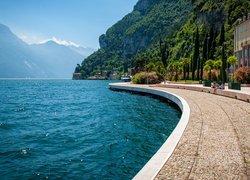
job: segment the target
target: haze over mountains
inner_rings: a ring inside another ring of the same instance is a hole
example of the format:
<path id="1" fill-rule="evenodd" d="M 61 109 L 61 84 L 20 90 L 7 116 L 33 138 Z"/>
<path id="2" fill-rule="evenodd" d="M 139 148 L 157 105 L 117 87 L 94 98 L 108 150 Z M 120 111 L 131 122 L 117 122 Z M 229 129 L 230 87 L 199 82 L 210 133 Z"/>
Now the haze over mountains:
<path id="1" fill-rule="evenodd" d="M 14 34 L 11 31 L 6 25 L 0 24 L 0 78 L 70 78 L 75 69 L 76 64 L 81 63 L 85 57 L 86 57 L 94 51 L 94 49 L 88 48 L 84 48 L 80 46 L 59 44 L 53 40 L 46 41 L 40 44 L 29 45 L 20 39 Z"/>

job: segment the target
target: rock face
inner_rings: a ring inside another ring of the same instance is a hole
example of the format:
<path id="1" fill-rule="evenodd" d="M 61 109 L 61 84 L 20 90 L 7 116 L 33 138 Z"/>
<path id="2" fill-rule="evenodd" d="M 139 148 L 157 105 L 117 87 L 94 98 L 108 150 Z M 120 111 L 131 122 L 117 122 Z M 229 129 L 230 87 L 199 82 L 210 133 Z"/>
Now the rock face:
<path id="1" fill-rule="evenodd" d="M 138 11 L 143 14 L 146 14 L 150 8 L 154 5 L 160 1 L 158 0 L 139 0 L 137 4 L 135 5 L 134 10 L 137 11 Z"/>
<path id="2" fill-rule="evenodd" d="M 105 34 L 101 35 L 99 38 L 99 42 L 100 48 L 106 49 L 107 47 L 106 37 Z"/>
<path id="3" fill-rule="evenodd" d="M 145 28 L 149 28 L 146 26 L 137 27 L 145 17 L 160 0 L 139 0 L 137 4 L 135 6 L 133 11 L 116 24 L 107 30 L 106 34 L 101 35 L 99 38 L 99 43 L 101 48 L 103 49 L 107 49 L 112 50 L 116 49 L 122 52 L 123 56 L 130 56 L 136 54 L 137 51 L 146 47 L 152 42 L 152 37 L 153 32 L 149 30 L 147 33 L 144 32 Z"/>
<path id="4" fill-rule="evenodd" d="M 82 68 L 82 72 L 87 76 L 91 74 L 95 71 L 99 71 L 113 69 L 113 70 L 122 69 L 124 64 L 125 64 L 129 61 L 132 65 L 134 60 L 130 60 L 139 52 L 144 50 L 154 43 L 158 41 L 161 36 L 165 37 L 171 34 L 177 29 L 187 20 L 192 9 L 191 2 L 184 0 L 139 0 L 137 4 L 134 6 L 134 10 L 108 29 L 106 33 L 100 36 L 99 41 L 100 45 L 100 49 L 96 52 L 84 60 Z M 129 64 L 128 68 L 132 66 Z"/>

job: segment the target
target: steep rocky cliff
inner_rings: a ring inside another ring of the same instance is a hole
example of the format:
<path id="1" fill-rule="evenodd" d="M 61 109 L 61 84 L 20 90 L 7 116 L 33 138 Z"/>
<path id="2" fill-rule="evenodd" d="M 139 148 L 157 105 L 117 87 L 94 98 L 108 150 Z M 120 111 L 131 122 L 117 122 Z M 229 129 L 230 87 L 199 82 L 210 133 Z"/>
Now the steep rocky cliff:
<path id="1" fill-rule="evenodd" d="M 99 40 L 100 44 L 100 49 L 83 61 L 81 71 L 85 77 L 101 71 L 115 71 L 113 70 L 123 71 L 125 66 L 125 72 L 127 67 L 131 67 L 133 62 L 132 58 L 140 51 L 143 51 L 153 43 L 159 40 L 160 36 L 167 36 L 172 34 L 176 30 L 188 19 L 192 9 L 191 2 L 184 0 L 139 0 L 137 4 L 134 6 L 134 10 L 114 25 L 108 29 L 106 33 L 100 36 Z"/>
<path id="2" fill-rule="evenodd" d="M 168 61 L 175 61 L 184 57 L 192 59 L 194 52 L 194 42 L 197 28 L 200 36 L 200 45 L 198 53 L 200 58 L 207 56 L 205 51 L 202 51 L 207 43 L 209 52 L 209 58 L 221 59 L 221 53 L 222 43 L 219 36 L 222 27 L 225 26 L 225 39 L 223 44 L 226 44 L 225 51 L 225 57 L 233 54 L 233 35 L 234 28 L 237 24 L 237 19 L 247 15 L 250 11 L 250 0 L 139 0 L 137 4 L 134 6 L 134 10 L 114 25 L 108 29 L 106 33 L 100 36 L 99 40 L 100 44 L 100 49 L 91 55 L 82 62 L 81 67 L 76 68 L 76 72 L 81 72 L 83 78 L 96 74 L 102 73 L 103 71 L 108 72 L 118 71 L 122 72 L 134 67 L 143 70 L 147 59 L 147 64 L 151 63 L 155 64 L 161 61 L 160 42 L 168 46 Z M 204 61 L 199 62 L 202 68 Z M 210 37 L 208 42 L 208 37 Z"/>

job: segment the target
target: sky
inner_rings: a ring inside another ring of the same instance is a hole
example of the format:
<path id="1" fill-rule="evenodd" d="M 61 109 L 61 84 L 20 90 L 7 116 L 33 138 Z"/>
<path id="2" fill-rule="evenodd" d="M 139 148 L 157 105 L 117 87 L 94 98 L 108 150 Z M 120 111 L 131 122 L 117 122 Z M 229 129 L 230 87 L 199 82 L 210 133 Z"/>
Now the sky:
<path id="1" fill-rule="evenodd" d="M 4 24 L 10 28 L 12 32 L 18 36 L 26 42 L 30 44 L 43 42 L 49 39 L 53 39 L 58 41 L 67 43 L 69 42 L 86 47 L 98 49 L 99 47 L 99 41 L 98 39 L 100 35 L 105 33 L 107 29 L 121 19 L 127 14 L 132 11 L 134 6 L 138 0 L 0 0 L 0 24 Z"/>

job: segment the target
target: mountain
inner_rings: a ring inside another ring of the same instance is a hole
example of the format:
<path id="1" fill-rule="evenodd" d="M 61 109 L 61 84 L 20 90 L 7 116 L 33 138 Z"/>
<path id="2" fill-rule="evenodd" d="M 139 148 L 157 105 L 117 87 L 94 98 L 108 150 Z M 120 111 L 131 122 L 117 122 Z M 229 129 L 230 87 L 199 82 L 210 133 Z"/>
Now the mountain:
<path id="1" fill-rule="evenodd" d="M 48 41 L 41 44 L 29 45 L 24 42 L 15 35 L 11 31 L 7 26 L 0 24 L 0 78 L 70 78 L 72 74 L 76 65 L 81 62 L 84 58 L 93 52 L 93 49 L 80 47 L 61 45 L 53 41 Z"/>
<path id="2" fill-rule="evenodd" d="M 191 2 L 184 0 L 139 0 L 137 4 L 134 7 L 133 11 L 127 15 L 121 20 L 108 29 L 106 33 L 100 36 L 99 40 L 100 48 L 97 52 L 94 53 L 84 60 L 80 71 L 84 77 L 86 77 L 97 72 L 106 70 L 109 71 L 127 71 L 127 68 L 133 67 L 134 63 L 133 59 L 137 53 L 142 52 L 158 41 L 161 37 L 165 37 L 170 35 L 179 28 L 184 23 L 185 23 L 191 13 L 192 7 Z"/>
<path id="3" fill-rule="evenodd" d="M 3 78 L 7 78 L 28 77 L 44 77 L 49 76 L 49 73 L 47 72 L 42 71 L 39 66 L 37 60 L 36 62 L 30 52 L 30 49 L 28 45 L 18 38 L 11 32 L 9 28 L 1 24 L 0 25 L 0 77 Z"/>
<path id="4" fill-rule="evenodd" d="M 37 61 L 41 62 L 46 65 L 46 69 L 47 71 L 52 73 L 51 77 L 62 78 L 67 78 L 71 76 L 76 64 L 78 64 L 82 61 L 84 57 L 83 55 L 78 53 L 67 46 L 57 44 L 56 42 L 52 41 L 48 41 L 48 42 L 41 44 L 32 45 L 30 46 L 31 52 L 36 59 Z"/>
<path id="5" fill-rule="evenodd" d="M 135 72 L 145 70 L 145 66 L 161 64 L 163 59 L 168 60 L 165 64 L 185 58 L 193 59 L 194 53 L 195 38 L 197 29 L 200 36 L 200 44 L 197 57 L 203 58 L 206 57 L 217 59 L 223 58 L 221 54 L 222 44 L 227 44 L 225 48 L 225 54 L 224 59 L 233 53 L 233 36 L 234 28 L 237 23 L 237 19 L 248 15 L 250 7 L 250 0 L 170 0 L 139 0 L 135 6 L 132 12 L 127 15 L 107 30 L 105 34 L 101 35 L 99 39 L 100 49 L 85 59 L 82 63 L 80 67 L 76 68 L 76 72 L 80 72 L 83 78 L 105 71 L 110 72 L 118 71 L 123 72 L 131 69 Z M 225 39 L 223 43 L 220 38 L 220 33 L 223 25 L 225 28 Z M 208 43 L 208 56 L 201 50 L 205 48 Z M 197 63 L 202 67 L 205 61 Z"/>
<path id="6" fill-rule="evenodd" d="M 96 49 L 86 47 L 76 46 L 78 47 L 74 46 L 68 46 L 69 48 L 70 49 L 83 56 L 86 57 L 93 53 L 95 50 Z"/>

